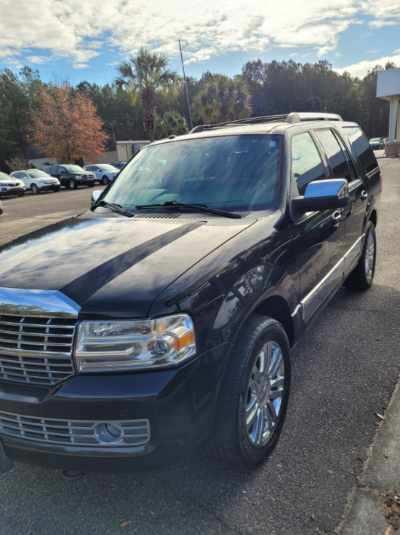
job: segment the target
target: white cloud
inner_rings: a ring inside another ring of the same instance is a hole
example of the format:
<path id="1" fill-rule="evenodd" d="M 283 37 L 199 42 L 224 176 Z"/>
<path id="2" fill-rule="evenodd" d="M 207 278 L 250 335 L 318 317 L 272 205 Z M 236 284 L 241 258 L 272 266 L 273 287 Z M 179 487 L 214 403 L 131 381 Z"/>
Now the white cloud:
<path id="1" fill-rule="evenodd" d="M 46 56 L 30 55 L 32 56 L 27 56 L 27 61 L 28 59 L 29 63 L 36 64 L 42 64 L 47 62 L 48 60 L 49 62 L 50 57 Z"/>
<path id="2" fill-rule="evenodd" d="M 317 0 L 287 0 L 279 2 L 267 0 L 113 0 L 100 2 L 96 0 L 0 0 L 0 57 L 13 57 L 27 50 L 31 57 L 37 58 L 43 56 L 35 53 L 39 48 L 41 55 L 45 50 L 52 56 L 68 57 L 77 68 L 82 68 L 98 55 L 102 45 L 113 46 L 125 54 L 134 54 L 141 45 L 166 53 L 170 57 L 177 56 L 177 39 L 181 38 L 185 45 L 185 56 L 189 62 L 205 61 L 214 56 L 229 52 L 246 51 L 260 52 L 272 47 L 310 48 L 321 55 L 336 48 L 339 34 L 355 23 L 362 12 L 371 16 L 371 24 L 386 24 L 400 17 L 399 0 Z"/>
<path id="3" fill-rule="evenodd" d="M 393 63 L 400 67 L 400 50 L 395 50 L 392 55 L 385 56 L 381 57 L 371 60 L 364 60 L 354 64 L 341 68 L 336 68 L 335 70 L 340 73 L 349 72 L 352 76 L 356 76 L 362 78 L 368 74 L 375 66 L 379 66 L 384 68 L 387 63 Z"/>
<path id="4" fill-rule="evenodd" d="M 388 25 L 395 25 L 400 23 L 400 4 L 398 0 L 370 0 L 364 3 L 365 12 L 373 18 L 373 19 L 370 23 L 371 26 L 376 27 L 380 27 Z"/>

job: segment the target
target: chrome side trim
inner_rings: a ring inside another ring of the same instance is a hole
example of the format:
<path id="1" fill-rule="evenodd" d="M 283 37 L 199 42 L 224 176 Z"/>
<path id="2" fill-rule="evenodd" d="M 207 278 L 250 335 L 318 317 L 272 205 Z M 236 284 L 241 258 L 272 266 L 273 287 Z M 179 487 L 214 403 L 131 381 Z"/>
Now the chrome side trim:
<path id="1" fill-rule="evenodd" d="M 48 317 L 71 318 L 77 318 L 81 307 L 75 302 L 61 292 L 56 290 L 38 290 L 5 288 L 0 288 L 0 314 L 8 316 L 25 316 Z"/>
<path id="2" fill-rule="evenodd" d="M 318 296 L 325 288 L 328 290 L 327 297 L 329 296 L 334 287 L 330 291 L 329 288 L 330 284 L 334 282 L 337 271 L 351 258 L 353 259 L 353 263 L 359 260 L 359 253 L 352 256 L 358 245 L 361 244 L 365 237 L 365 233 L 363 233 L 353 244 L 344 255 L 314 287 L 297 305 L 291 315 L 292 318 L 296 316 L 299 312 L 302 312 L 303 321 L 307 321 L 325 300 L 324 298 L 319 303 Z M 350 269 L 345 267 L 342 271 L 342 276 L 337 278 L 343 279 L 344 274 L 346 274 L 350 272 L 352 265 L 349 263 Z M 360 253 L 362 249 L 360 246 Z"/>
<path id="3" fill-rule="evenodd" d="M 362 250 L 362 243 L 365 238 L 365 233 L 363 233 L 356 241 L 346 253 L 344 256 L 345 264 L 345 276 L 350 273 L 357 263 L 361 254 Z"/>
<path id="4" fill-rule="evenodd" d="M 340 279 L 343 279 L 343 272 L 342 268 L 344 261 L 344 257 L 342 257 L 321 280 L 300 302 L 303 308 L 303 320 L 307 322 L 311 317 L 323 303 L 333 290 L 335 288 L 330 288 L 337 276 L 338 271 L 342 272 Z"/>
<path id="5" fill-rule="evenodd" d="M 374 175 L 379 173 L 380 171 L 379 167 L 376 167 L 376 168 L 370 171 L 365 174 L 366 177 L 369 178 L 373 177 Z"/>
<path id="6" fill-rule="evenodd" d="M 295 308 L 291 314 L 291 317 L 294 318 L 301 312 L 302 306 L 300 303 L 298 304 L 297 304 Z"/>

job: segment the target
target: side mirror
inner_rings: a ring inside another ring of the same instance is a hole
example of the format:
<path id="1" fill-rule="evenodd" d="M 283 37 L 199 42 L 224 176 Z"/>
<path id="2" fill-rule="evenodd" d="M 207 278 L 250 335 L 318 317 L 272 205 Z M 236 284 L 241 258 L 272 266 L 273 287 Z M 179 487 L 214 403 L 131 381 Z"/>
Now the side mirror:
<path id="1" fill-rule="evenodd" d="M 102 193 L 102 190 L 93 190 L 91 196 L 91 208 L 95 207 L 94 206 L 97 202 L 99 198 Z"/>
<path id="2" fill-rule="evenodd" d="M 304 196 L 295 197 L 292 202 L 293 207 L 296 213 L 303 213 L 313 211 L 320 211 L 328 209 L 335 209 L 345 207 L 349 204 L 349 200 L 348 181 L 345 179 L 331 179 L 329 180 L 318 180 L 310 182 L 306 187 Z"/>

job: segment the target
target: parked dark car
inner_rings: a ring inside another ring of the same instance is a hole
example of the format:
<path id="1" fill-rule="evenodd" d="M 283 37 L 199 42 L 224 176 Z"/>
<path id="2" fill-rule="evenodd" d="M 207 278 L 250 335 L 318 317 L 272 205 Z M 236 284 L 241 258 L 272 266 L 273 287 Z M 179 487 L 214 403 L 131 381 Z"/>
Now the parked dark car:
<path id="1" fill-rule="evenodd" d="M 380 137 L 376 138 L 371 138 L 369 141 L 370 145 L 373 150 L 382 150 L 386 147 L 385 146 L 384 138 Z"/>
<path id="2" fill-rule="evenodd" d="M 51 175 L 59 179 L 61 186 L 70 189 L 76 189 L 80 186 L 85 186 L 92 187 L 95 183 L 95 175 L 92 173 L 87 171 L 78 165 L 72 164 L 63 164 L 61 165 L 56 165 L 51 168 Z"/>
<path id="3" fill-rule="evenodd" d="M 124 168 L 126 166 L 127 162 L 128 161 L 113 161 L 111 165 L 120 170 Z"/>
<path id="4" fill-rule="evenodd" d="M 376 256 L 377 197 L 381 188 L 381 174 L 374 155 L 360 127 L 330 114 L 291 114 L 283 116 L 254 118 L 221 125 L 197 127 L 190 134 L 153 143 L 126 166 L 113 184 L 101 192 L 94 192 L 91 211 L 43 229 L 8 244 L 0 250 L 0 441 L 3 445 L 2 466 L 20 456 L 51 464 L 86 469 L 99 463 L 144 462 L 211 442 L 221 459 L 252 467 L 264 461 L 278 441 L 290 396 L 290 348 L 344 283 L 350 290 L 366 290 L 373 284 Z"/>

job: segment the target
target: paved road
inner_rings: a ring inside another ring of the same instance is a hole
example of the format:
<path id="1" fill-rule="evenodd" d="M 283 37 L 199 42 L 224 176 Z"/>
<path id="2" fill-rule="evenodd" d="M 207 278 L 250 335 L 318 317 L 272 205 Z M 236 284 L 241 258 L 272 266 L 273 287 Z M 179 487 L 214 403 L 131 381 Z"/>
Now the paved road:
<path id="1" fill-rule="evenodd" d="M 400 368 L 399 349 L 400 297 L 399 243 L 400 163 L 394 160 L 381 160 L 384 171 L 384 188 L 378 228 L 379 256 L 376 284 L 368 293 L 357 295 L 341 292 L 294 351 L 293 386 L 287 422 L 278 447 L 268 463 L 256 473 L 240 473 L 200 458 L 148 472 L 116 474 L 91 474 L 78 481 L 64 481 L 58 471 L 19 464 L 15 471 L 0 478 L 0 534 L 115 534 L 124 533 L 145 535 L 210 534 L 300 535 L 333 533 L 343 513 L 348 495 L 365 459 L 377 425 L 376 413 L 383 411 L 394 388 Z M 68 195 L 79 197 L 89 192 L 60 193 L 67 204 Z"/>
<path id="2" fill-rule="evenodd" d="M 87 209 L 90 203 L 90 199 L 93 189 L 83 188 L 75 191 L 63 190 L 57 193 L 47 193 L 34 196 L 28 194 L 20 198 L 8 198 L 2 199 L 3 207 L 5 213 L 0 220 L 0 244 L 8 241 L 22 234 L 35 230 L 52 222 Z"/>

